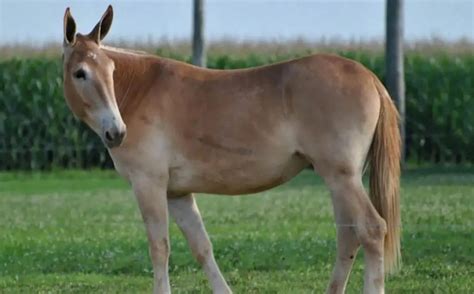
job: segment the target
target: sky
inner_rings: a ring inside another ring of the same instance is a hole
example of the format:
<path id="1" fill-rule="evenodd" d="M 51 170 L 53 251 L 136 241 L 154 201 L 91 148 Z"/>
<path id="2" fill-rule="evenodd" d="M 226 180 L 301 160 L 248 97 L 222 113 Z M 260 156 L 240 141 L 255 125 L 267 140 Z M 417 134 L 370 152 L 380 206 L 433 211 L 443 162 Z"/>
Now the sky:
<path id="1" fill-rule="evenodd" d="M 359 41 L 370 40 L 383 40 L 384 36 L 385 4 L 384 0 L 282 0 L 205 0 L 205 35 L 208 40 L 230 39 L 239 41 L 246 40 L 282 40 L 302 38 L 311 41 L 330 39 Z M 62 42 L 63 34 L 62 21 L 65 8 L 69 6 L 78 26 L 78 32 L 88 33 L 99 19 L 109 3 L 114 6 L 114 23 L 106 40 L 119 41 L 158 41 L 164 38 L 170 40 L 190 39 L 192 28 L 191 16 L 192 10 L 192 0 L 153 0 L 139 1 L 125 0 L 118 1 L 90 0 L 75 1 L 55 0 L 0 0 L 0 44 L 21 43 L 40 45 L 50 42 Z M 405 36 L 408 41 L 437 38 L 454 41 L 464 38 L 474 41 L 474 0 L 405 0 Z"/>

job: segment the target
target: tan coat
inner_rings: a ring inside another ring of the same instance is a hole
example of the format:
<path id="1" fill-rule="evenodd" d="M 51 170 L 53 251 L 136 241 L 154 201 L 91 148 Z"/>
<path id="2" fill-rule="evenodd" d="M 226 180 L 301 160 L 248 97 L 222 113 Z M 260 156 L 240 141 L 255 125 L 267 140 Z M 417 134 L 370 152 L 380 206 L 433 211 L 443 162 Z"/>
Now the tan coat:
<path id="1" fill-rule="evenodd" d="M 208 275 L 214 292 L 231 292 L 215 263 L 211 245 L 191 193 L 200 192 L 234 195 L 262 191 L 288 181 L 307 166 L 312 166 L 327 184 L 331 192 L 338 231 L 338 256 L 328 292 L 340 293 L 344 291 L 355 253 L 361 244 L 366 254 L 365 293 L 383 293 L 384 269 L 391 270 L 397 266 L 400 254 L 399 239 L 399 174 L 400 142 L 396 109 L 381 82 L 365 67 L 354 61 L 332 55 L 320 54 L 262 67 L 238 70 L 210 70 L 159 57 L 103 46 L 101 42 L 111 25 L 113 12 L 110 6 L 90 35 L 75 34 L 75 24 L 68 9 L 65 14 L 64 83 L 66 100 L 73 113 L 89 125 L 102 139 L 108 148 L 118 172 L 131 182 L 146 225 L 155 277 L 155 292 L 170 292 L 167 267 L 169 250 L 167 227 L 169 211 L 185 234 L 196 257 Z M 370 200 L 362 185 L 362 173 L 367 161 L 371 166 Z"/>

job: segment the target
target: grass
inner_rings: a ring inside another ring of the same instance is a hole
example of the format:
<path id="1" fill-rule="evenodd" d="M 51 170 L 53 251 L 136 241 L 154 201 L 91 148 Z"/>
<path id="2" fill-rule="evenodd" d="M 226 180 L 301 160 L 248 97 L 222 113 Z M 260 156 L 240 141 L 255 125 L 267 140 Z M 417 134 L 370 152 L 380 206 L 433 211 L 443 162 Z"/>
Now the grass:
<path id="1" fill-rule="evenodd" d="M 152 276 L 145 234 L 137 206 L 128 186 L 111 171 L 62 171 L 49 173 L 0 173 L 0 293 L 151 293 Z M 226 278 L 236 293 L 322 293 L 329 279 L 335 256 L 335 229 L 329 195 L 322 182 L 309 171 L 305 171 L 290 183 L 256 196 L 237 197 L 199 196 L 198 202 L 213 243 L 217 260 Z M 474 248 L 472 238 L 474 226 L 474 168 L 432 169 L 428 168 L 405 172 L 402 185 L 403 237 L 403 267 L 400 273 L 387 279 L 387 293 L 474 293 Z M 185 241 L 174 223 L 170 228 L 172 252 L 170 267 L 171 286 L 175 293 L 210 293 L 205 276 L 192 258 Z M 359 254 L 346 293 L 361 293 L 363 276 L 363 255 Z"/>

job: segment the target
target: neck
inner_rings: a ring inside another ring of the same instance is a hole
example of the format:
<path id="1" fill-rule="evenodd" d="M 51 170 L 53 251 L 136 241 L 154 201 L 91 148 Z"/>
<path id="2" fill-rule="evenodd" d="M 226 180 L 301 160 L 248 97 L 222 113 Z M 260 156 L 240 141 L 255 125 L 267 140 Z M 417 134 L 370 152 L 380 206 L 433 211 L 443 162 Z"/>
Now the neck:
<path id="1" fill-rule="evenodd" d="M 125 121 L 135 110 L 137 110 L 151 88 L 156 78 L 157 74 L 156 66 L 158 59 L 142 53 L 130 52 L 124 50 L 112 48 L 103 48 L 106 53 L 115 63 L 114 81 L 115 89 L 115 95 L 120 113 Z"/>

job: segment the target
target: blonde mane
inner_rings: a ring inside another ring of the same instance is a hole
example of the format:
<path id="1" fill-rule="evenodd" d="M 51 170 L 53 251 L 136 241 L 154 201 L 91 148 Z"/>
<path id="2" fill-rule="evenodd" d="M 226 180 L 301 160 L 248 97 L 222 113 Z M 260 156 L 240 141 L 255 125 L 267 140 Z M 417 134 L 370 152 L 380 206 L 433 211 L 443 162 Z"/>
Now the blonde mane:
<path id="1" fill-rule="evenodd" d="M 131 49 L 121 48 L 105 45 L 101 44 L 100 47 L 102 49 L 114 52 L 132 55 L 144 56 L 148 55 L 152 55 L 152 54 L 145 51 Z"/>

